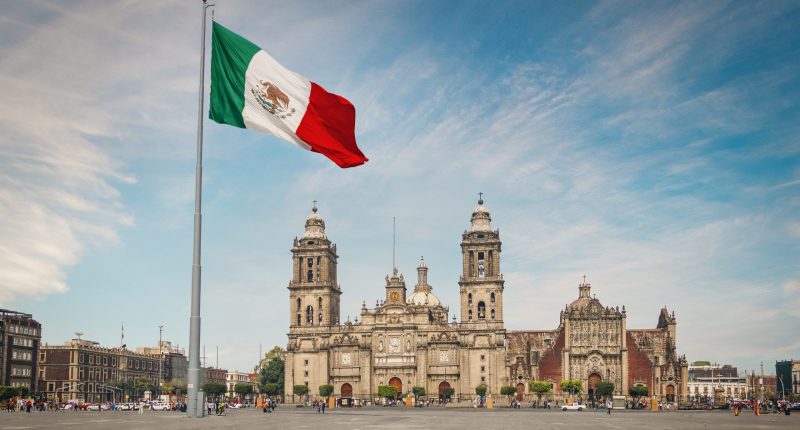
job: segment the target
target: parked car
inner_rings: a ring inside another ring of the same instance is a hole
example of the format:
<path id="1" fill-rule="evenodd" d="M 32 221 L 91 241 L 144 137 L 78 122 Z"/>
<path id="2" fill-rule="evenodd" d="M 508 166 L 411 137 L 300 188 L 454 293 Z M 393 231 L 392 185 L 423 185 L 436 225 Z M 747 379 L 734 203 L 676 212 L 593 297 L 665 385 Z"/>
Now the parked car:
<path id="1" fill-rule="evenodd" d="M 587 407 L 584 405 L 575 402 L 572 403 L 563 405 L 562 410 L 563 411 L 568 411 L 573 410 L 578 411 L 582 411 Z"/>
<path id="2" fill-rule="evenodd" d="M 125 411 L 129 411 L 134 409 L 130 403 L 119 403 L 121 404 L 117 404 L 116 409 L 118 410 Z"/>
<path id="3" fill-rule="evenodd" d="M 101 405 L 96 403 L 91 403 L 93 404 L 89 404 L 86 408 L 86 410 L 91 411 L 100 411 L 101 409 Z"/>
<path id="4" fill-rule="evenodd" d="M 168 403 L 158 402 L 153 402 L 150 406 L 152 410 L 161 411 L 171 410 L 170 409 L 170 407 Z"/>
<path id="5" fill-rule="evenodd" d="M 240 403 L 232 403 L 234 404 L 230 404 L 230 408 L 239 409 L 244 407 L 244 405 Z"/>

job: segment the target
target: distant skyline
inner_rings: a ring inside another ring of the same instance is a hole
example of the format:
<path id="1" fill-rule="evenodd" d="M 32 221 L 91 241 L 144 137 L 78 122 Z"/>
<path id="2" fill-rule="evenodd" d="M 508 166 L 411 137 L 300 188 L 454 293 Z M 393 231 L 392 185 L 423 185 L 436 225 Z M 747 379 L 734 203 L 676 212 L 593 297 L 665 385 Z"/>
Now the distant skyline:
<path id="1" fill-rule="evenodd" d="M 397 217 L 397 265 L 412 290 L 420 257 L 424 255 L 433 291 L 453 315 L 458 312 L 459 242 L 481 191 L 502 238 L 507 330 L 554 329 L 564 306 L 576 298 L 583 274 L 604 306 L 626 306 L 629 328 L 654 328 L 663 305 L 677 314 L 678 351 L 692 361 L 703 360 L 774 372 L 774 360 L 800 357 L 800 78 L 800 5 L 796 2 L 487 2 L 421 1 L 286 2 L 217 0 L 214 19 L 271 53 L 281 63 L 351 101 L 357 109 L 357 142 L 370 162 L 344 171 L 323 157 L 262 134 L 205 121 L 202 333 L 211 364 L 218 344 L 222 368 L 252 370 L 260 351 L 287 344 L 291 248 L 316 200 L 330 239 L 338 245 L 342 321 L 357 316 L 364 301 L 370 307 L 383 297 L 384 276 L 392 270 L 392 217 Z M 128 347 L 156 345 L 160 323 L 164 339 L 188 348 L 200 16 L 200 0 L 149 2 L 5 2 L 0 23 L 0 227 L 0 307 L 30 313 L 42 323 L 43 342 L 62 343 L 78 331 L 105 346 L 118 346 L 122 321 Z"/>

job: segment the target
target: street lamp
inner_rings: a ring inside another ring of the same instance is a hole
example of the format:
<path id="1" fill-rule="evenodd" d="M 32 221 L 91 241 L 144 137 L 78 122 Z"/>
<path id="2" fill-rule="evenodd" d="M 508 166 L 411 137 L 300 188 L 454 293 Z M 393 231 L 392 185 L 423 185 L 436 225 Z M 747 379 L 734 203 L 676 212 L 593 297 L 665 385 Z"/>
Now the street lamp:
<path id="1" fill-rule="evenodd" d="M 161 384 L 163 364 L 162 341 L 163 325 L 159 325 L 159 341 L 158 345 L 159 349 L 159 362 L 158 377 L 158 381 L 157 392 L 160 397 L 161 393 Z"/>

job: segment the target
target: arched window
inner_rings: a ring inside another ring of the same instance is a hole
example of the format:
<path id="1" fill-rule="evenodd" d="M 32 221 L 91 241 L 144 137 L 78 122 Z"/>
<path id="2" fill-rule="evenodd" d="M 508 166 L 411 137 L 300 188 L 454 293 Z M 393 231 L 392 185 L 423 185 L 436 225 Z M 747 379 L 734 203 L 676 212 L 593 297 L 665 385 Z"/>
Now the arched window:
<path id="1" fill-rule="evenodd" d="M 301 315 L 299 312 L 296 317 L 296 325 L 299 326 L 301 325 Z"/>
<path id="2" fill-rule="evenodd" d="M 323 306 L 323 300 L 320 296 L 318 299 L 318 308 L 321 310 Z"/>
<path id="3" fill-rule="evenodd" d="M 323 318 L 323 314 L 321 313 L 319 313 L 318 318 L 319 325 L 323 324 L 322 323 Z"/>
<path id="4" fill-rule="evenodd" d="M 470 292 L 468 295 L 468 305 L 471 306 L 472 304 L 472 295 Z"/>
<path id="5" fill-rule="evenodd" d="M 468 320 L 470 320 L 470 322 L 473 318 L 473 311 L 470 309 L 468 312 Z"/>
<path id="6" fill-rule="evenodd" d="M 298 297 L 296 300 L 297 307 L 297 311 L 300 312 L 302 308 L 301 301 L 302 300 Z"/>
<path id="7" fill-rule="evenodd" d="M 481 302 L 478 302 L 478 319 L 485 319 L 486 315 L 485 310 L 485 304 L 483 301 L 479 301 Z"/>
<path id="8" fill-rule="evenodd" d="M 478 277 L 484 277 L 485 275 L 485 264 L 484 257 L 485 255 L 483 251 L 479 251 L 478 254 Z"/>
<path id="9" fill-rule="evenodd" d="M 493 321 L 495 318 L 495 311 L 493 308 L 490 312 L 491 318 Z"/>
<path id="10" fill-rule="evenodd" d="M 493 291 L 490 295 L 490 301 L 493 305 L 495 302 L 495 294 Z"/>
<path id="11" fill-rule="evenodd" d="M 306 307 L 306 319 L 307 325 L 313 325 L 313 313 L 314 315 L 313 307 L 310 305 Z"/>

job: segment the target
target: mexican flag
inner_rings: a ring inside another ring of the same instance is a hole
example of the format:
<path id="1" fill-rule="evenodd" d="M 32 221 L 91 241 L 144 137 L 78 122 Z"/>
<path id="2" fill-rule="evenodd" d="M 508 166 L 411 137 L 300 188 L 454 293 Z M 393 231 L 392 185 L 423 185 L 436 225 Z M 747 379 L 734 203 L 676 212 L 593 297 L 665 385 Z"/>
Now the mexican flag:
<path id="1" fill-rule="evenodd" d="M 349 101 L 338 95 L 328 92 L 319 85 L 284 67 L 263 50 L 214 21 L 212 33 L 211 88 L 209 117 L 216 122 L 259 131 L 271 134 L 311 151 L 321 153 L 343 168 L 358 166 L 368 161 L 357 145 L 355 139 L 355 108 Z"/>

